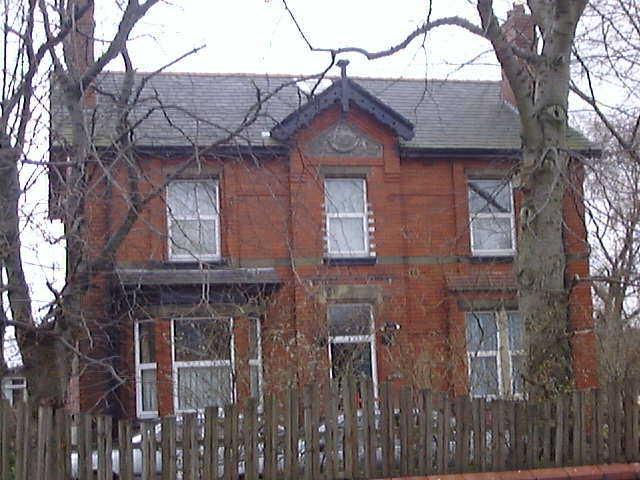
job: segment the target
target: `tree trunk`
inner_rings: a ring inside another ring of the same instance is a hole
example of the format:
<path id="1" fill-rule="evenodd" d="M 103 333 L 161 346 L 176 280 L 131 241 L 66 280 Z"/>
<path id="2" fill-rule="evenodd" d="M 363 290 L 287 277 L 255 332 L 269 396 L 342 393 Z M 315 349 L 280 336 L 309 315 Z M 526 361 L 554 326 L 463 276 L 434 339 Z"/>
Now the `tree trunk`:
<path id="1" fill-rule="evenodd" d="M 522 126 L 523 156 L 520 172 L 520 181 L 523 201 L 519 219 L 519 243 L 517 257 L 517 276 L 519 296 L 519 307 L 524 319 L 527 333 L 528 358 L 525 379 L 529 394 L 534 397 L 550 397 L 572 386 L 572 370 L 569 316 L 569 291 L 566 279 L 566 258 L 563 233 L 563 203 L 568 179 L 570 157 L 567 149 L 568 97 L 570 75 L 569 62 L 576 24 L 581 12 L 578 2 L 558 2 L 547 12 L 548 6 L 538 6 L 536 18 L 546 17 L 546 23 L 542 26 L 544 44 L 540 59 L 534 65 L 533 86 L 509 80 L 518 100 Z"/>

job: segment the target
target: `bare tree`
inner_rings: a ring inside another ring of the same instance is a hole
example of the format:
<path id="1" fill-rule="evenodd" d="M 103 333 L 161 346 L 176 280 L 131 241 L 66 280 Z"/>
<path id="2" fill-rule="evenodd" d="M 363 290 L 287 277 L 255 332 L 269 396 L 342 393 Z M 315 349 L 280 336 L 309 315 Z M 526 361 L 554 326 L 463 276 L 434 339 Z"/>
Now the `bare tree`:
<path id="1" fill-rule="evenodd" d="M 608 133 L 600 134 L 603 143 L 607 148 L 601 158 L 589 164 L 588 169 L 586 196 L 591 243 L 592 282 L 596 307 L 595 323 L 599 344 L 600 375 L 603 381 L 628 382 L 639 378 L 638 361 L 640 353 L 637 344 L 637 329 L 640 313 L 639 297 L 640 289 L 640 164 L 619 148 L 619 144 Z"/>
<path id="2" fill-rule="evenodd" d="M 602 160 L 588 162 L 586 198 L 592 250 L 593 287 L 596 311 L 595 321 L 600 347 L 600 370 L 603 379 L 620 382 L 630 381 L 638 377 L 637 361 L 639 357 L 637 342 L 639 276 L 638 267 L 640 244 L 640 200 L 638 186 L 640 171 L 640 152 L 638 148 L 638 133 L 640 126 L 639 68 L 640 50 L 640 3 L 635 0 L 591 0 L 588 5 L 574 47 L 576 61 L 571 89 L 586 105 L 592 134 L 603 147 Z"/>
<path id="3" fill-rule="evenodd" d="M 113 250 L 116 239 L 104 248 L 103 255 L 90 260 L 83 238 L 85 198 L 88 186 L 92 183 L 90 166 L 94 160 L 84 105 L 90 95 L 91 84 L 108 63 L 121 54 L 126 54 L 126 44 L 133 27 L 158 0 L 142 2 L 131 0 L 124 5 L 116 33 L 98 58 L 93 59 L 93 1 L 60 0 L 52 3 L 32 0 L 28 1 L 3 2 L 5 19 L 15 18 L 15 24 L 5 23 L 4 44 L 2 115 L 0 119 L 1 150 L 0 155 L 1 182 L 0 187 L 0 208 L 4 212 L 0 226 L 2 263 L 6 276 L 6 286 L 11 315 L 3 324 L 16 327 L 16 334 L 32 395 L 36 400 L 59 404 L 64 400 L 72 357 L 79 354 L 77 343 L 83 298 L 89 283 L 88 274 Z M 64 104 L 73 120 L 73 135 L 65 165 L 69 195 L 65 197 L 64 226 L 68 253 L 66 286 L 61 292 L 56 292 L 56 301 L 49 316 L 41 321 L 35 321 L 31 308 L 31 297 L 21 256 L 21 234 L 19 202 L 22 194 L 19 175 L 29 134 L 33 134 L 38 90 L 50 66 L 64 93 Z"/>

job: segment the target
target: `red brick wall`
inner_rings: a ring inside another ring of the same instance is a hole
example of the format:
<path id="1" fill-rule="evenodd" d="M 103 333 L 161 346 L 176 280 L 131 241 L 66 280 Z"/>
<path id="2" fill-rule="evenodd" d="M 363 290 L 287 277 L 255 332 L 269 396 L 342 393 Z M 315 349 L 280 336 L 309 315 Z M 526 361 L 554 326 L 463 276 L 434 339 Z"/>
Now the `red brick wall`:
<path id="1" fill-rule="evenodd" d="M 458 302 L 482 298 L 513 300 L 514 292 L 477 292 L 453 293 L 447 286 L 447 277 L 510 276 L 512 262 L 475 262 L 470 257 L 467 177 L 474 172 L 487 170 L 508 172 L 514 165 L 506 160 L 442 156 L 416 159 L 400 158 L 395 135 L 353 107 L 346 118 L 383 145 L 383 158 L 313 158 L 302 153 L 304 144 L 340 118 L 336 107 L 318 115 L 311 125 L 298 133 L 289 158 L 262 159 L 258 167 L 252 158 L 240 159 L 203 158 L 201 170 L 189 169 L 188 175 L 217 174 L 220 184 L 222 257 L 232 266 L 276 266 L 284 284 L 270 299 L 264 320 L 263 353 L 267 389 L 276 389 L 295 381 L 327 377 L 325 298 L 322 293 L 326 286 L 365 285 L 380 293 L 375 305 L 376 327 L 392 322 L 401 326 L 393 345 L 383 345 L 381 335 L 377 336 L 379 380 L 411 381 L 441 389 L 450 388 L 461 394 L 467 387 L 464 336 L 464 313 Z M 322 262 L 324 247 L 323 177 L 319 174 L 319 166 L 340 165 L 368 167 L 367 188 L 375 223 L 373 241 L 379 263 L 372 265 L 328 266 Z M 167 259 L 165 206 L 162 197 L 149 203 L 117 255 L 119 265 L 143 267 Z M 588 284 L 578 281 L 571 291 L 571 325 L 577 331 L 573 339 L 577 386 L 594 385 L 596 372 L 594 339 L 591 327 L 591 298 Z M 565 206 L 567 249 L 570 255 L 568 280 L 587 277 L 588 265 L 580 201 L 568 196 Z M 168 342 L 159 347 L 160 414 L 172 411 L 171 374 L 171 350 Z M 146 159 L 143 164 L 150 180 L 141 186 L 143 193 L 160 184 L 185 159 Z M 126 205 L 115 191 L 111 205 L 90 221 L 97 223 L 116 225 Z M 123 369 L 131 375 L 133 348 L 130 335 L 122 334 Z M 158 317 L 158 337 L 168 338 L 170 322 Z M 131 390 L 124 388 L 121 397 L 125 410 L 132 411 Z M 125 331 L 131 330 L 130 319 L 120 326 Z M 241 334 L 235 336 L 242 343 Z"/>

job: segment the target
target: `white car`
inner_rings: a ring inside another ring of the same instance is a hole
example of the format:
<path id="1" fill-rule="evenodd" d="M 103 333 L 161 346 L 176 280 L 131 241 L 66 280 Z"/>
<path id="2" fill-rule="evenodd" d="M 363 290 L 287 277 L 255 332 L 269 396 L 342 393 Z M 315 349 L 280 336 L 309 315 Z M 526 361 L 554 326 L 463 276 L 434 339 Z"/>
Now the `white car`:
<path id="1" fill-rule="evenodd" d="M 133 462 L 133 471 L 134 475 L 138 476 L 142 475 L 142 432 L 131 437 Z M 73 451 L 71 455 L 71 474 L 72 478 L 79 478 L 79 460 L 78 451 Z M 119 449 L 113 448 L 111 455 L 112 473 L 119 475 L 120 471 L 119 456 Z M 162 469 L 162 459 L 161 450 L 156 450 L 156 467 L 157 473 L 161 473 Z M 98 468 L 98 455 L 97 451 L 93 451 L 91 457 L 92 469 L 95 473 Z M 157 424 L 154 429 L 157 441 L 160 439 L 161 429 L 161 424 Z M 181 450 L 177 454 L 181 459 Z"/>

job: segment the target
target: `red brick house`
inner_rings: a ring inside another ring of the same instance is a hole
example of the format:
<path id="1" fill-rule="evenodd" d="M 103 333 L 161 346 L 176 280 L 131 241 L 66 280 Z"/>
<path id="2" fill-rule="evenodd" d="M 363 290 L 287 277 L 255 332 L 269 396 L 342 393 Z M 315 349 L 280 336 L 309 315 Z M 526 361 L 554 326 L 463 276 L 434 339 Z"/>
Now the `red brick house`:
<path id="1" fill-rule="evenodd" d="M 145 417 L 194 410 L 299 382 L 326 382 L 349 371 L 373 378 L 374 386 L 384 379 L 485 396 L 515 396 L 522 388 L 518 371 L 522 358 L 522 325 L 518 314 L 513 259 L 517 246 L 518 183 L 513 169 L 520 156 L 519 121 L 499 82 L 348 78 L 343 65 L 343 76 L 309 99 L 303 92 L 306 86 L 291 76 L 162 73 L 149 79 L 135 112 L 140 121 L 134 132 L 135 153 L 144 175 L 142 194 L 161 188 L 161 193 L 148 204 L 118 252 L 114 271 L 97 272 L 86 304 L 92 327 L 107 335 L 102 347 L 125 382 L 122 386 L 89 367 L 80 371 L 74 392 L 80 409 L 103 408 L 129 416 Z M 584 387 L 597 381 L 590 286 L 578 282 L 571 292 L 572 345 L 576 385 Z M 99 181 L 90 201 L 89 244 L 99 248 L 121 219 L 128 203 L 116 186 L 125 181 L 125 167 L 115 165 L 110 180 Z M 588 276 L 588 252 L 581 200 L 578 193 L 569 195 L 565 205 L 565 233 L 569 279 Z M 124 76 L 118 72 L 101 75 L 91 110 L 98 148 L 108 149 L 114 136 L 106 121 L 112 113 L 111 96 Z M 264 102 L 258 119 L 225 144 L 216 143 L 238 127 L 256 100 L 256 90 L 275 93 Z M 61 153 L 68 126 L 53 97 L 53 155 Z M 590 144 L 574 131 L 568 141 L 576 151 L 589 151 Z"/>

